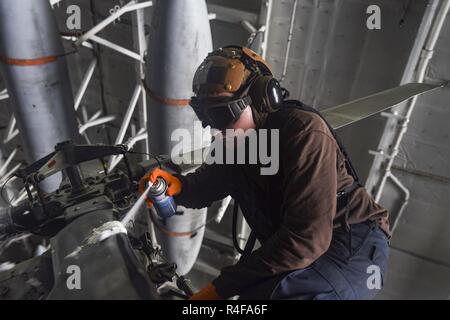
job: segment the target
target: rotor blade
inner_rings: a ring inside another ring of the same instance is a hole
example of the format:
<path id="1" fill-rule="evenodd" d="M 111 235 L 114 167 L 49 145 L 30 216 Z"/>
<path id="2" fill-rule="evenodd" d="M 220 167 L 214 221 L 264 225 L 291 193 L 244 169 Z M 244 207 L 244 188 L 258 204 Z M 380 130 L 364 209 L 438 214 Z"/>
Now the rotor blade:
<path id="1" fill-rule="evenodd" d="M 370 116 L 381 112 L 409 99 L 422 94 L 436 89 L 448 85 L 448 81 L 444 83 L 436 85 L 435 84 L 417 83 L 410 83 L 390 89 L 365 97 L 320 111 L 322 114 L 335 130 L 366 118 Z"/>
<path id="2" fill-rule="evenodd" d="M 450 82 L 445 82 L 440 84 L 410 83 L 403 85 L 352 101 L 320 111 L 323 116 L 335 130 L 361 120 L 395 106 L 409 99 L 442 87 L 448 86 Z M 193 163 L 201 163 L 202 159 L 195 155 L 193 151 L 182 155 L 183 164 L 192 166 Z M 200 150 L 199 154 L 202 155 L 206 148 Z"/>

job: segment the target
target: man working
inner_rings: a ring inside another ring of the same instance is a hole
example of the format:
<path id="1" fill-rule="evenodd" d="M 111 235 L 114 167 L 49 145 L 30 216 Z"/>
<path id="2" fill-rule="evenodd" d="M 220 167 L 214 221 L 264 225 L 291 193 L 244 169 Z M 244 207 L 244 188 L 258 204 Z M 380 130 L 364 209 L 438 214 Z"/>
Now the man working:
<path id="1" fill-rule="evenodd" d="M 243 255 L 237 264 L 223 268 L 220 275 L 195 295 L 191 299 L 223 299 L 238 295 L 243 299 L 367 299 L 373 297 L 381 287 L 387 267 L 389 229 L 386 210 L 377 204 L 359 183 L 351 163 L 331 129 L 318 113 L 297 101 L 284 100 L 284 91 L 273 77 L 270 69 L 264 60 L 248 48 L 230 46 L 211 52 L 198 69 L 194 77 L 192 105 L 202 123 L 217 129 L 256 129 L 279 130 L 280 143 L 279 150 L 280 167 L 275 175 L 261 175 L 256 164 L 204 164 L 192 174 L 174 176 L 160 169 L 153 170 L 144 179 L 153 181 L 158 177 L 164 178 L 169 185 L 168 194 L 173 195 L 177 204 L 193 208 L 201 208 L 230 195 L 239 203 L 245 218 L 261 246 L 253 251 L 252 235 Z"/>

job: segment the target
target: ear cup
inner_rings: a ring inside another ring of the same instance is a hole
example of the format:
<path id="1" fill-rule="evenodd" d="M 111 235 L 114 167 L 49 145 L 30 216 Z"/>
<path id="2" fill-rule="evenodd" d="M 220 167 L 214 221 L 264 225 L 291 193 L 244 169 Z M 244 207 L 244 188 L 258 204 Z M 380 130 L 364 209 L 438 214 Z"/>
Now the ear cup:
<path id="1" fill-rule="evenodd" d="M 279 83 L 276 79 L 271 76 L 267 75 L 268 76 L 261 76 L 255 80 L 249 91 L 249 94 L 253 102 L 253 106 L 257 111 L 262 112 L 273 112 L 279 107 L 283 100 L 283 92 L 281 87 Z"/>
<path id="2" fill-rule="evenodd" d="M 271 107 L 275 109 L 279 107 L 282 103 L 284 94 L 280 84 L 275 78 L 272 78 L 267 81 L 266 90 L 266 98 L 268 101 Z"/>

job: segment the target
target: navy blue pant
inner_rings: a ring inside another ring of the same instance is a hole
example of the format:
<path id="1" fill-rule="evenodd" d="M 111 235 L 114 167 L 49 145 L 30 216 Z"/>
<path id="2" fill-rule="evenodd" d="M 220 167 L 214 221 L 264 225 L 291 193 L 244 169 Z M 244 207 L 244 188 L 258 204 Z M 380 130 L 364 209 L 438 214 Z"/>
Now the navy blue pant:
<path id="1" fill-rule="evenodd" d="M 307 268 L 296 270 L 273 278 L 241 294 L 240 299 L 294 299 L 309 300 L 372 299 L 379 291 L 387 270 L 389 250 L 388 239 L 382 230 L 373 221 L 351 225 L 351 231 L 346 231 L 341 228 L 334 229 L 331 244 L 328 251 Z"/>

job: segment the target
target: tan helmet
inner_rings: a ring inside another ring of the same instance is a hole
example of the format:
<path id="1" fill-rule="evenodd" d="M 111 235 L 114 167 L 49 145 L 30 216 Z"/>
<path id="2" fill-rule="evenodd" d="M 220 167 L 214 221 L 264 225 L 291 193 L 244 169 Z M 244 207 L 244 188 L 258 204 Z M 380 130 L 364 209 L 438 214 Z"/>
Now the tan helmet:
<path id="1" fill-rule="evenodd" d="M 249 48 L 237 46 L 228 46 L 214 51 L 209 54 L 198 68 L 194 76 L 193 83 L 193 91 L 197 96 L 212 95 L 217 95 L 225 92 L 234 94 L 243 89 L 243 86 L 250 85 L 247 80 L 252 79 L 256 76 L 272 76 L 272 72 L 269 66 L 263 58 Z"/>
<path id="2" fill-rule="evenodd" d="M 191 106 L 204 125 L 210 125 L 216 128 L 224 128 L 239 119 L 240 115 L 246 107 L 250 106 L 255 120 L 261 118 L 261 114 L 275 111 L 283 100 L 285 96 L 279 82 L 273 77 L 271 69 L 262 57 L 248 48 L 237 46 L 228 46 L 212 52 L 208 55 L 196 71 L 193 81 L 193 90 L 195 94 L 190 101 Z"/>

